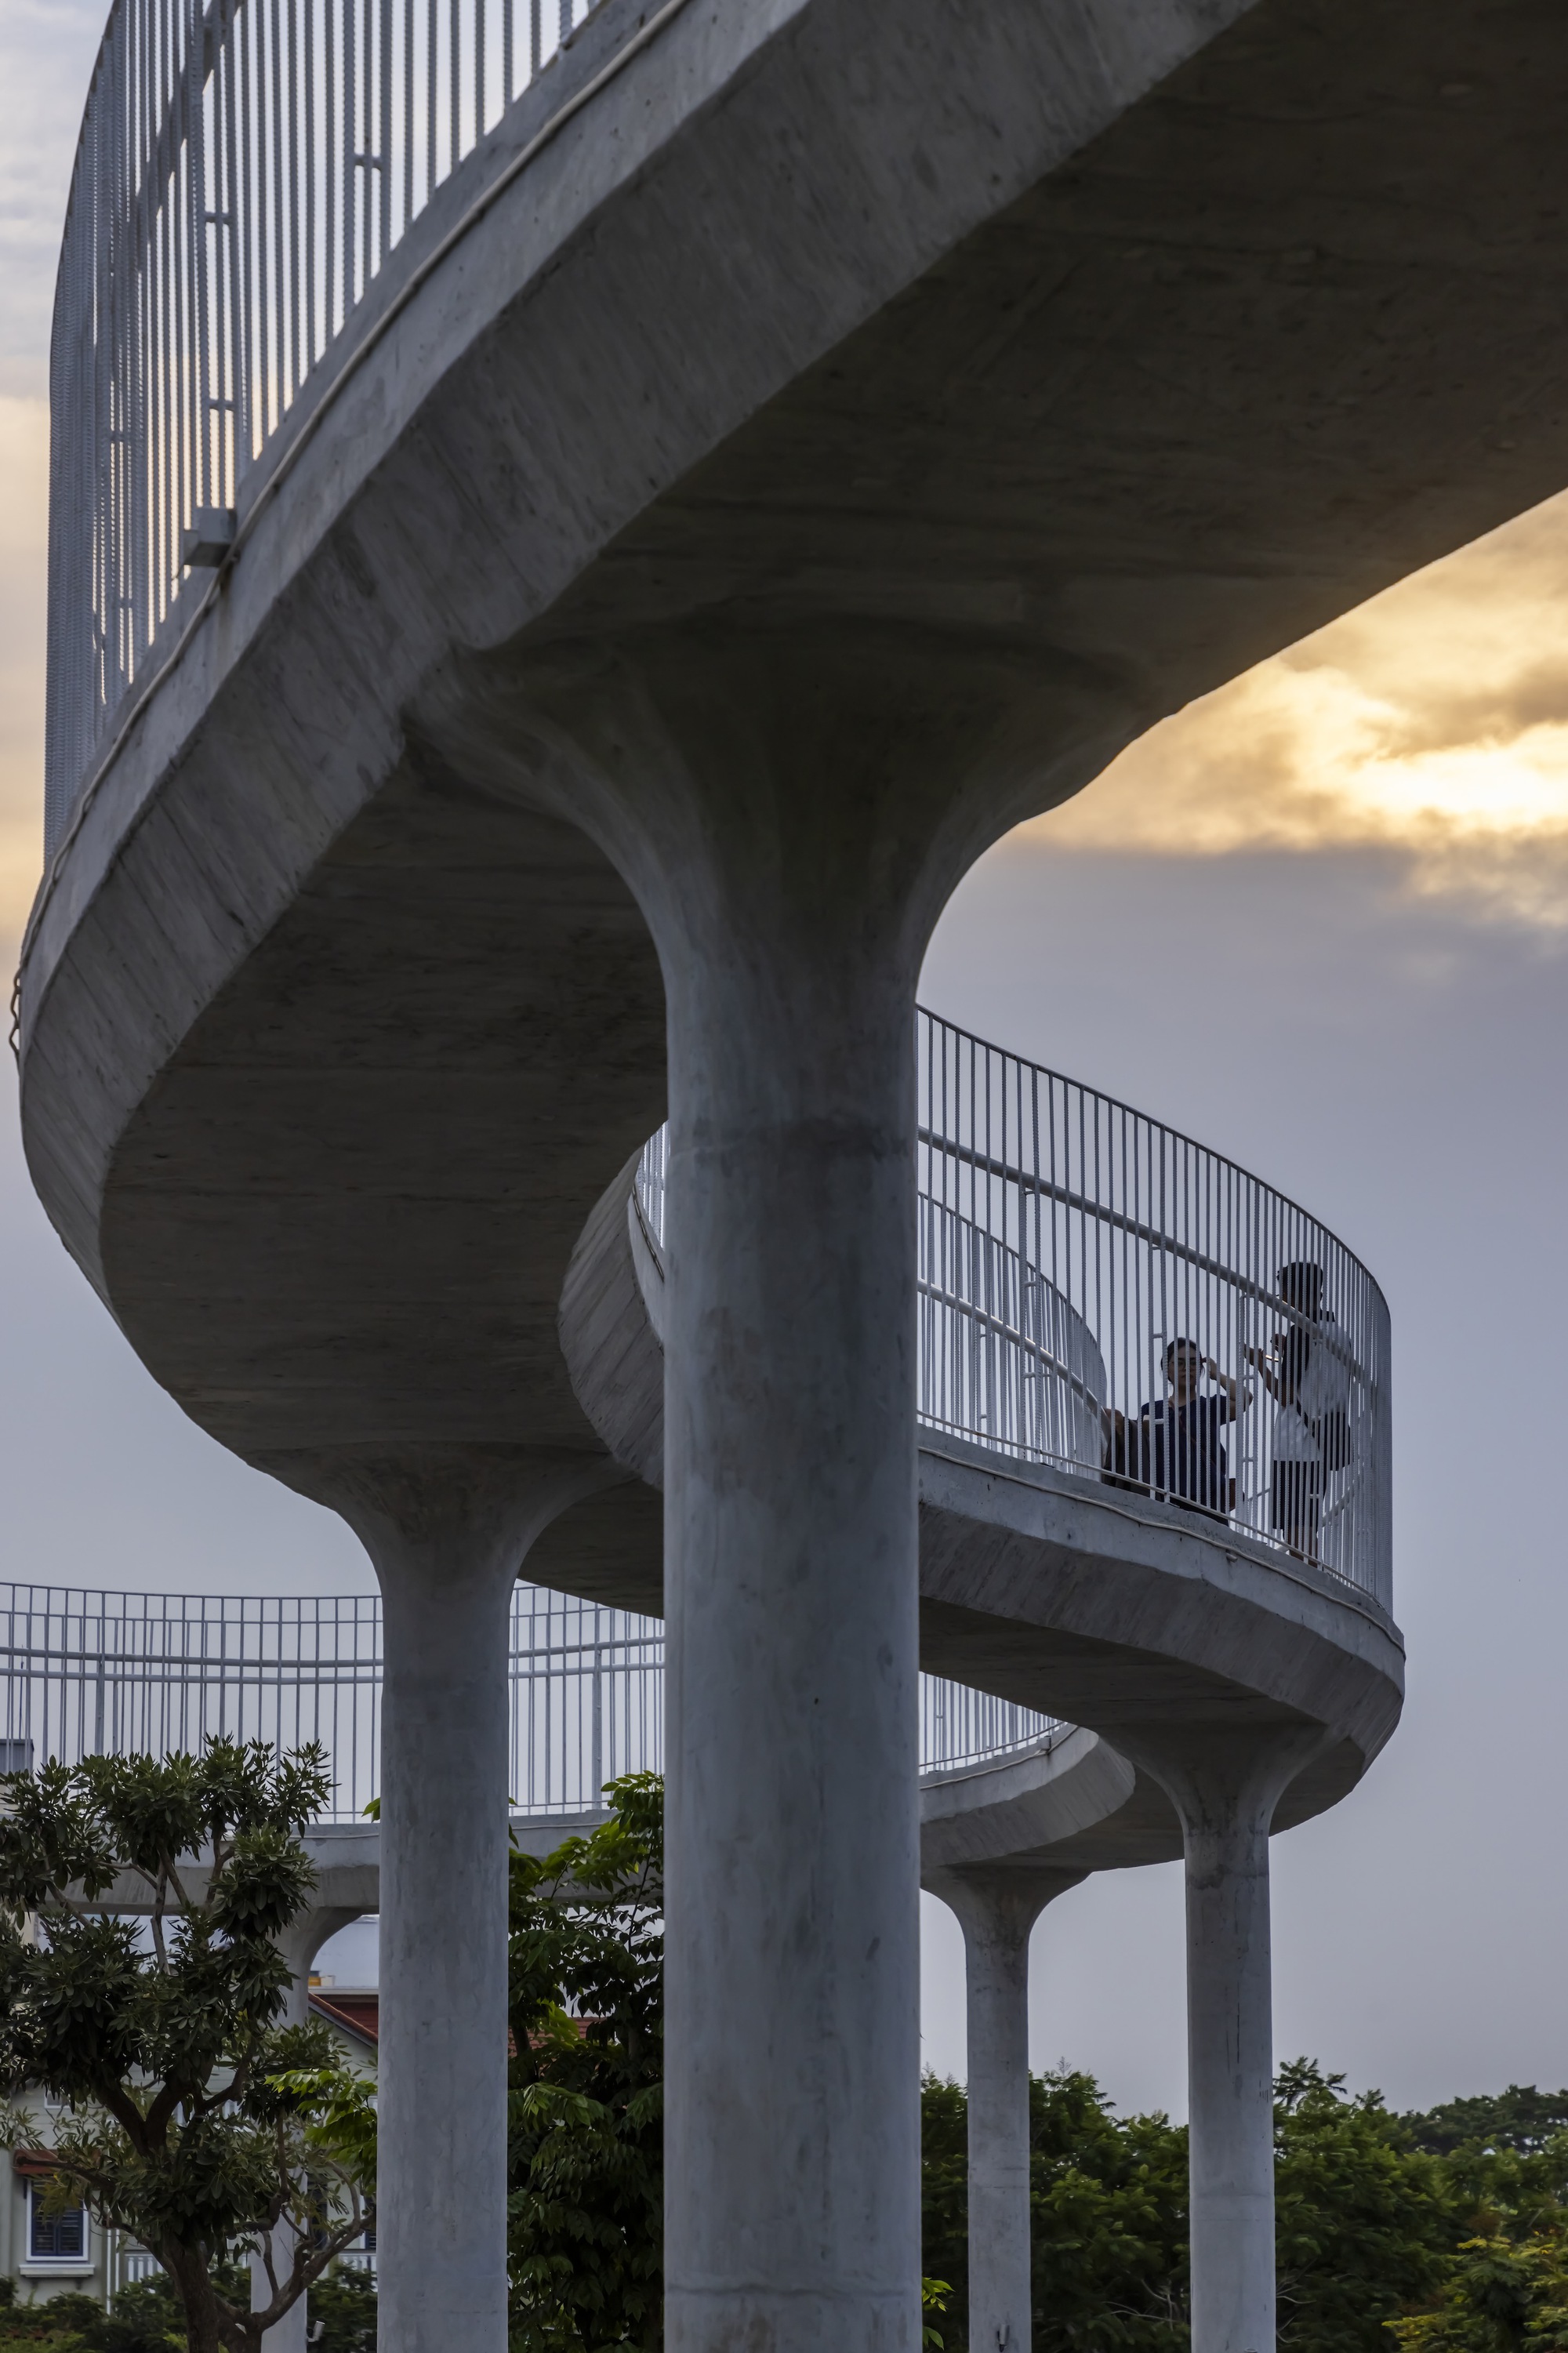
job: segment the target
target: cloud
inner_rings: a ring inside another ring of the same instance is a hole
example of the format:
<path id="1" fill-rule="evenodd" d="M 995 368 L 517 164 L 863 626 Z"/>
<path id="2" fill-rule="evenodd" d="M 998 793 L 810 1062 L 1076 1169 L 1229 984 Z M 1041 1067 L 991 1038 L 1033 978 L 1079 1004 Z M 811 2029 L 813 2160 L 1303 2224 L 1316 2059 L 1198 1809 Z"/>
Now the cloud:
<path id="1" fill-rule="evenodd" d="M 47 412 L 45 401 L 0 396 L 0 934 L 9 942 L 19 935 L 41 867 L 47 471 Z"/>
<path id="2" fill-rule="evenodd" d="M 5 299 L 0 305 L 0 391 L 25 394 L 42 389 L 56 268 L 78 132 L 106 13 L 104 0 L 4 0 L 0 7 L 0 85 L 6 96 L 5 132 L 0 142 L 0 273 Z"/>
<path id="3" fill-rule="evenodd" d="M 1374 849 L 1393 859 L 1406 891 L 1440 898 L 1466 914 L 1568 934 L 1568 496 L 1564 495 L 1401 585 L 1152 731 L 1084 793 L 1032 828 L 1058 846 L 1187 858 L 1265 850 Z M 41 826 L 46 424 L 43 398 L 49 302 L 76 132 L 101 27 L 103 0 L 0 0 L 0 82 L 11 101 L 0 161 L 0 932 L 18 930 L 37 876 Z"/>
<path id="4" fill-rule="evenodd" d="M 1469 913 L 1557 930 L 1568 925 L 1568 496 L 1555 500 L 1405 582 L 1167 721 L 1129 749 L 1091 787 L 1031 828 L 1059 846 L 1201 858 L 1263 849 L 1308 851 L 1365 846 L 1398 852 L 1406 888 L 1455 899 Z"/>
<path id="5" fill-rule="evenodd" d="M 8 947 L 19 937 L 41 866 L 47 439 L 47 341 L 56 269 L 78 130 L 103 25 L 105 0 L 0 0 L 0 87 L 6 94 L 5 131 L 0 142 L 0 934 Z"/>

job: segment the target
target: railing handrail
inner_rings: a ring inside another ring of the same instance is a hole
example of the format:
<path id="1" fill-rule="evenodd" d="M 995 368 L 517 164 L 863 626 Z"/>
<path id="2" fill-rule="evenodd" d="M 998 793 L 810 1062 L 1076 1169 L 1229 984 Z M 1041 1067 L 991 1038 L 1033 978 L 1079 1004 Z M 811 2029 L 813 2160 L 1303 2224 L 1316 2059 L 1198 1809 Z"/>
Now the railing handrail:
<path id="1" fill-rule="evenodd" d="M 1310 1321 L 1285 1297 L 1156 1228 L 1128 1217 L 1069 1188 L 1054 1185 L 994 1157 L 942 1137 L 923 1126 L 917 1130 L 917 1143 L 1045 1198 L 1079 1211 L 1135 1239 L 1152 1244 L 1205 1272 L 1220 1276 L 1289 1321 L 1305 1326 Z M 1097 1095 L 1101 1103 L 1125 1116 L 1147 1120 L 1154 1131 L 1187 1150 L 1204 1153 L 1219 1167 L 1263 1189 L 1282 1205 L 1319 1227 L 1325 1240 L 1332 1242 L 1376 1291 L 1378 1287 L 1363 1262 L 1300 1204 L 1241 1166 L 1173 1128 L 1078 1081 L 1068 1079 L 1063 1082 Z M 967 1042 L 981 1043 L 958 1030 Z"/>
<path id="2" fill-rule="evenodd" d="M 29 1748 L 73 1762 L 90 1753 L 195 1746 L 220 1729 L 290 1746 L 323 1737 L 342 1791 L 324 1820 L 353 1819 L 375 1787 L 382 1659 L 379 1595 L 160 1595 L 90 1588 L 0 1584 L 0 1749 Z M 663 1624 L 519 1581 L 509 1620 L 511 1796 L 523 1812 L 567 1814 L 595 1808 L 605 1778 L 661 1761 Z M 945 1774 L 1052 1745 L 1066 1729 L 1049 1718 L 941 1679 L 921 1677 L 921 1746 L 926 1770 Z M 298 1638 L 289 1650 L 259 1651 L 279 1635 Z M 189 1633 L 221 1635 L 222 1642 L 190 1644 Z M 146 1639 L 124 1641 L 127 1628 Z"/>
<path id="3" fill-rule="evenodd" d="M 46 849 L 52 855 L 152 689 L 180 659 L 255 515 L 240 494 L 249 473 L 296 427 L 285 467 L 364 354 L 347 333 L 410 230 L 554 59 L 595 0 L 409 0 L 374 13 L 347 0 L 114 0 L 94 61 L 74 160 L 56 287 L 51 355 L 52 461 Z M 371 341 L 533 155 L 656 36 L 685 0 L 667 0 L 652 16 L 628 16 L 609 54 L 481 187 L 371 324 Z M 210 558 L 205 593 L 184 597 L 184 538 L 200 513 L 226 519 L 230 555 Z M 274 467 L 251 507 L 279 487 Z"/>
<path id="4" fill-rule="evenodd" d="M 1380 1288 L 1365 1264 L 1335 1232 L 1291 1196 L 1238 1161 L 1166 1120 L 1148 1113 L 1092 1082 L 1035 1062 L 1009 1049 L 1003 1048 L 923 1006 L 917 1016 L 968 1046 L 988 1053 L 1004 1055 L 1039 1075 L 1095 1098 L 1103 1107 L 1122 1116 L 1142 1122 L 1180 1147 L 1201 1154 L 1216 1166 L 1248 1184 L 1257 1186 L 1280 1205 L 1315 1227 L 1382 1296 Z M 947 1142 L 922 1128 L 917 1141 L 942 1150 Z M 1270 1298 L 1264 1303 L 1291 1313 L 1287 1303 Z"/>
<path id="5" fill-rule="evenodd" d="M 1189 1134 L 1083 1082 L 1030 1062 L 921 1008 L 917 1014 L 921 1424 L 994 1451 L 1137 1490 L 1303 1559 L 1390 1609 L 1388 1307 L 1366 1265 L 1300 1202 Z M 661 1271 L 668 1148 L 663 1130 L 647 1147 L 633 1192 L 639 1224 Z M 1196 1347 L 1203 1370 L 1182 1404 L 1168 1352 L 1178 1338 Z M 1224 1357 L 1217 1384 L 1204 1395 L 1207 1362 Z M 1265 1354 L 1260 1312 L 1279 1324 Z"/>

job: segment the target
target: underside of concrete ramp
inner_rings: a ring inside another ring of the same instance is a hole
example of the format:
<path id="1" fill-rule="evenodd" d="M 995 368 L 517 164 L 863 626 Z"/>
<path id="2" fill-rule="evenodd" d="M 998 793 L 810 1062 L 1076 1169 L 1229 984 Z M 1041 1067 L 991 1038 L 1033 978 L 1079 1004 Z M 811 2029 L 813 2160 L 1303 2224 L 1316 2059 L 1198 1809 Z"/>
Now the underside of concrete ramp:
<path id="1" fill-rule="evenodd" d="M 560 1364 L 553 1314 L 572 1243 L 613 1174 L 663 1108 L 663 1007 L 657 957 L 592 797 L 594 711 L 605 677 L 696 692 L 710 655 L 775 720 L 814 674 L 904 695 L 917 727 L 967 693 L 985 745 L 950 818 L 962 860 L 1004 825 L 1076 790 L 1157 716 L 1568 481 L 1568 206 L 1560 202 L 1568 16 L 1493 0 L 1258 0 L 1258 5 L 1042 5 L 975 14 L 917 0 L 816 0 L 737 10 L 691 3 L 539 156 L 409 306 L 317 434 L 247 546 L 221 602 L 102 778 L 49 879 L 23 966 L 24 1113 L 30 1166 L 55 1223 L 149 1367 L 205 1429 L 313 1493 L 324 1456 L 429 1443 L 599 1451 Z M 519 104 L 410 236 L 246 490 L 254 497 L 347 354 L 461 207 L 625 37 L 626 0 L 607 0 L 566 56 Z M 583 1506 L 584 1552 L 644 1554 L 647 1506 L 632 1488 Z"/>
<path id="2" fill-rule="evenodd" d="M 1083 1858 L 1116 1855 L 1119 1861 L 1159 1861 L 1180 1853 L 1180 1836 L 1168 1812 L 1162 1818 L 1138 1801 L 1151 1787 L 1091 1733 L 1074 1729 L 1046 1745 L 950 1773 L 921 1776 L 921 1859 L 928 1873 L 977 1863 L 1055 1862 L 1065 1856 L 1068 1869 L 1101 1867 Z M 379 1911 L 381 1897 L 381 1826 L 376 1821 L 318 1824 L 305 1832 L 303 1845 L 314 1875 L 308 1910 L 338 1925 Z M 609 1817 L 602 1810 L 573 1814 L 513 1814 L 509 1825 L 512 1846 L 542 1861 L 570 1838 L 587 1836 Z M 123 1873 L 101 1892 L 94 1907 L 128 1916 L 151 1913 L 154 1890 L 139 1873 Z M 204 1901 L 211 1866 L 188 1855 L 180 1860 L 181 1884 L 193 1902 Z M 614 1889 L 579 1887 L 568 1876 L 563 1891 L 575 1901 L 609 1901 Z"/>
<path id="3" fill-rule="evenodd" d="M 820 0 L 734 11 L 691 3 L 531 165 L 410 305 L 305 449 L 205 627 L 100 780 L 49 877 L 23 965 L 23 1107 L 30 1166 L 60 1233 L 156 1377 L 226 1446 L 324 1497 L 346 1462 L 424 1446 L 600 1461 L 607 1482 L 539 1540 L 531 1574 L 639 1608 L 658 1606 L 660 1549 L 650 1430 L 610 1446 L 574 1394 L 555 1323 L 574 1245 L 665 1106 L 665 1004 L 658 956 L 594 788 L 611 683 L 654 709 L 721 676 L 756 725 L 824 724 L 808 690 L 904 698 L 916 735 L 968 698 L 977 786 L 951 812 L 959 863 L 1002 827 L 1081 787 L 1121 744 L 1164 712 L 1568 481 L 1568 206 L 1560 201 L 1568 16 L 1481 0 L 1026 7 L 961 16 L 929 0 Z M 929 1665 L 1131 1737 L 1118 1664 L 1137 1654 L 1142 1710 L 1332 1727 L 1279 1818 L 1331 1801 L 1386 1737 L 1398 1704 L 1398 1643 L 1377 1614 L 1313 1576 L 1067 1482 L 944 1451 L 925 1456 L 922 1578 Z M 407 240 L 246 491 L 255 497 L 363 334 L 457 215 L 625 37 L 626 0 L 606 0 L 571 50 L 513 111 Z"/>

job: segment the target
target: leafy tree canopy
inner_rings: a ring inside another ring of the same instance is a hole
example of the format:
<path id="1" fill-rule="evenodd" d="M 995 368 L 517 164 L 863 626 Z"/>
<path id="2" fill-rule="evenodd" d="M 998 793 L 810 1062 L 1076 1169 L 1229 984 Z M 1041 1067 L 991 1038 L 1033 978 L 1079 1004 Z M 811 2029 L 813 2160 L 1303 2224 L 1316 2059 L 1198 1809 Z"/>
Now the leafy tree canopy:
<path id="1" fill-rule="evenodd" d="M 1468 2178 L 1413 2142 L 1405 2120 L 1390 2116 L 1378 2094 L 1347 2097 L 1341 2079 L 1300 2060 L 1283 2068 L 1277 2084 L 1276 2168 L 1280 2353 L 1393 2353 L 1388 2324 L 1443 2295 L 1460 2240 L 1475 2227 L 1479 2210 Z M 1161 2115 L 1119 2117 L 1089 2076 L 1063 2070 L 1031 2083 L 1033 2330 L 1037 2353 L 1186 2353 L 1188 2329 L 1186 2133 Z M 922 2097 L 925 2268 L 955 2284 L 946 2327 L 948 2353 L 963 2348 L 967 2298 L 965 2095 L 961 2086 L 927 2077 Z M 1517 2191 L 1527 2161 L 1509 2153 L 1507 2186 Z M 1548 2353 L 1547 2340 L 1517 2339 L 1531 2353 Z M 1449 2338 L 1432 2337 L 1431 2346 L 1449 2353 Z"/>
<path id="2" fill-rule="evenodd" d="M 0 2071 L 12 2104 L 36 2085 L 64 2107 L 54 2135 L 56 2203 L 84 2201 L 100 2224 L 130 2233 L 156 2255 L 174 2286 L 191 2353 L 258 2353 L 262 2337 L 365 2226 L 363 2155 L 371 2091 L 338 2063 L 325 2025 L 282 2026 L 289 1978 L 275 1939 L 305 1904 L 314 1877 L 299 1836 L 331 1788 L 319 1747 L 279 1758 L 264 1745 L 216 1739 L 199 1756 L 94 1757 L 71 1769 L 57 1763 L 0 1778 Z M 258 2249 L 272 2273 L 270 2304 L 256 2315 L 224 2271 L 225 2260 Z M 125 1879 L 139 1881 L 151 1933 L 110 1907 Z M 37 2122 L 13 2104 L 0 2140 L 15 2147 L 38 2139 Z M 293 2232 L 293 2263 L 277 2276 L 270 2233 L 282 2222 Z"/>
<path id="3" fill-rule="evenodd" d="M 606 1786 L 612 1816 L 587 1838 L 570 1838 L 543 1861 L 513 1852 L 510 1886 L 510 2008 L 513 2046 L 509 2082 L 509 2243 L 511 2353 L 601 2353 L 601 2348 L 655 2348 L 662 2342 L 662 1781 L 652 1774 L 632 1774 Z"/>
<path id="4" fill-rule="evenodd" d="M 1279 2345 L 1292 2353 L 1388 2353 L 1387 2322 L 1436 2288 L 1457 2234 L 1454 2189 L 1441 2166 L 1425 2152 L 1414 2150 L 1376 2092 L 1348 2098 L 1342 2076 L 1328 2074 L 1304 2059 L 1284 2067 L 1276 2084 L 1276 2211 Z"/>
<path id="5" fill-rule="evenodd" d="M 1542 2153 L 1557 2137 L 1568 2132 L 1568 2089 L 1542 2094 L 1535 2086 L 1510 2085 L 1500 2094 L 1457 2099 L 1426 2112 L 1409 2113 L 1400 2119 L 1415 2146 L 1437 2155 L 1449 2155 L 1463 2147 L 1486 2152 L 1511 2150 L 1527 2157 Z"/>
<path id="6" fill-rule="evenodd" d="M 90 2295 L 63 2292 L 35 2305 L 16 2306 L 14 2280 L 0 2280 L 0 2353 L 187 2353 L 183 2310 L 169 2276 L 161 2273 L 121 2289 L 109 2313 Z M 309 2338 L 312 2353 L 376 2353 L 376 2295 L 373 2281 L 358 2269 L 328 2272 L 314 2283 L 309 2294 Z M 230 2265 L 220 2274 L 221 2288 L 234 2300 L 244 2301 L 248 2294 L 248 2274 L 242 2266 Z"/>

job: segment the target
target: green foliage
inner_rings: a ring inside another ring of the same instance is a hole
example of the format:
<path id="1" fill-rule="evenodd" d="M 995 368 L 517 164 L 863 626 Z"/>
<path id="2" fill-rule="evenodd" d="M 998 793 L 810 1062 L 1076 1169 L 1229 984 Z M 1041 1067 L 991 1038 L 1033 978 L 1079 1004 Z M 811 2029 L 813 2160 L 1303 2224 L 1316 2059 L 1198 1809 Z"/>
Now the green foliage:
<path id="1" fill-rule="evenodd" d="M 270 2089 L 296 2103 L 307 2147 L 354 2181 L 367 2202 L 374 2201 L 376 2179 L 377 2134 L 376 2094 L 374 2082 L 335 2063 L 327 2065 L 283 2070 L 268 2076 Z"/>
<path id="2" fill-rule="evenodd" d="M 1116 2120 L 1091 2076 L 1064 2071 L 1030 2082 L 1033 2306 L 1036 2353 L 1169 2353 L 1186 2345 L 1186 2136 L 1160 2113 Z"/>
<path id="3" fill-rule="evenodd" d="M 1525 2094 L 1513 2107 L 1520 2142 L 1481 2154 L 1464 2145 L 1444 2158 L 1424 2146 L 1418 2120 L 1391 2116 L 1377 2094 L 1348 2098 L 1341 2079 L 1300 2060 L 1282 2069 L 1277 2086 L 1276 2131 L 1280 2353 L 1386 2353 L 1396 2337 L 1422 2353 L 1568 2353 L 1551 2332 L 1568 2307 L 1560 2243 L 1549 2232 L 1568 2164 L 1568 2140 L 1542 2139 Z M 1118 2118 L 1089 2076 L 1060 2072 L 1031 2083 L 1034 2343 L 1037 2353 L 1184 2353 L 1187 2346 L 1186 2135 L 1161 2115 Z M 961 2087 L 927 2076 L 922 2092 L 923 2263 L 955 2284 L 945 2353 L 963 2353 L 967 2295 L 965 2096 Z M 1515 2336 L 1458 2333 L 1485 2293 L 1496 2303 L 1505 2279 L 1525 2282 Z M 1506 2211 L 1506 2254 L 1478 2240 L 1460 2261 L 1456 2253 L 1481 2222 L 1496 2233 Z"/>
<path id="4" fill-rule="evenodd" d="M 2 2284 L 10 2292 L 0 2299 L 0 2353 L 22 2353 L 22 2348 L 39 2348 L 43 2353 L 186 2353 L 187 2341 L 179 2299 L 168 2276 L 162 2273 L 121 2290 L 110 2314 L 90 2295 L 78 2292 L 60 2293 L 32 2305 L 16 2306 L 14 2281 Z M 221 2274 L 223 2286 L 230 2298 L 243 2298 L 248 2292 L 247 2275 L 242 2267 L 229 2265 Z"/>
<path id="5" fill-rule="evenodd" d="M 65 2106 L 54 2136 L 57 2198 L 85 2202 L 100 2224 L 125 2231 L 156 2254 L 174 2285 L 192 2353 L 253 2347 L 364 2224 L 354 2150 L 342 2125 L 355 2080 L 335 2063 L 328 2028 L 280 2026 L 289 1979 L 275 1938 L 304 1904 L 314 1878 L 299 1835 L 331 1788 L 317 1748 L 279 1759 L 265 1746 L 218 1739 L 198 1757 L 92 1757 L 72 1769 L 53 1762 L 0 1781 L 0 2082 L 11 2102 L 34 2084 Z M 260 2316 L 224 2269 L 225 2260 L 258 2245 L 280 2220 L 299 2232 L 295 2262 Z M 132 1922 L 98 1904 L 122 1873 L 141 1881 L 151 1915 L 150 1950 Z M 14 2105 L 0 2129 L 0 2145 L 20 2146 L 38 2137 L 34 2119 Z"/>
<path id="6" fill-rule="evenodd" d="M 1467 2240 L 1458 2248 L 1440 2293 L 1428 2312 L 1393 2321 L 1390 2330 L 1397 2345 L 1415 2353 L 1568 2353 L 1568 2247 L 1559 2227 L 1515 2241 L 1500 2232 Z"/>
<path id="7" fill-rule="evenodd" d="M 90 2333 L 103 2319 L 101 2308 L 92 2297 L 70 2291 L 31 2305 L 17 2305 L 15 2300 L 15 2282 L 5 2281 L 5 2285 L 12 2291 L 0 2310 L 0 2353 L 97 2353 L 98 2339 Z"/>
<path id="8" fill-rule="evenodd" d="M 926 2272 L 949 2283 L 949 2320 L 943 2325 L 948 2348 L 964 2344 L 963 2318 L 968 2304 L 967 2188 L 967 2105 L 963 2087 L 927 2072 L 921 2085 L 921 2198 L 922 2262 Z"/>
<path id="9" fill-rule="evenodd" d="M 1510 2085 L 1499 2095 L 1460 2099 L 1396 2120 L 1411 2147 L 1431 2153 L 1441 2172 L 1458 2226 L 1436 2290 L 1416 2309 L 1392 2324 L 1393 2339 L 1417 2353 L 1568 2353 L 1568 2091 L 1542 2093 L 1533 2086 Z"/>
<path id="10" fill-rule="evenodd" d="M 1279 2346 L 1300 2353 L 1387 2353 L 1386 2322 L 1435 2290 L 1456 2237 L 1455 2199 L 1445 2169 L 1430 2154 L 1414 2149 L 1376 2092 L 1349 2099 L 1342 2081 L 1303 2059 L 1283 2068 L 1277 2083 L 1276 2189 Z"/>
<path id="11" fill-rule="evenodd" d="M 165 2273 L 162 2273 L 129 2285 L 117 2294 L 111 2314 L 98 2313 L 94 2330 L 87 2335 L 95 2353 L 185 2353 L 186 2340 L 183 2310 L 173 2283 Z M 247 2286 L 244 2272 L 231 2265 L 225 2277 L 226 2292 L 231 2300 L 243 2298 Z"/>
<path id="12" fill-rule="evenodd" d="M 111 2314 L 94 2306 L 95 2323 L 84 2332 L 93 2353 L 185 2353 L 187 2342 L 183 2310 L 173 2281 L 163 2272 L 118 2291 Z M 241 2263 L 220 2265 L 217 2276 L 220 2290 L 229 2304 L 243 2305 L 248 2298 L 248 2274 Z"/>
<path id="13" fill-rule="evenodd" d="M 0 2353 L 186 2353 L 187 2340 L 180 2300 L 166 2273 L 121 2289 L 109 2314 L 93 2297 L 81 2293 L 63 2293 L 32 2306 L 16 2306 L 14 2281 L 0 2281 Z M 314 2283 L 308 2295 L 311 2353 L 375 2353 L 377 2305 L 374 2284 L 363 2273 L 331 2269 Z M 248 2274 L 242 2266 L 227 2265 L 219 2276 L 229 2301 L 241 2304 L 248 2295 Z"/>
<path id="14" fill-rule="evenodd" d="M 952 2293 L 952 2284 L 946 2281 L 923 2276 L 921 2283 L 922 2320 L 921 2346 L 934 2353 L 942 2353 L 944 2339 L 941 2331 L 923 2320 L 923 2315 L 932 2312 L 941 2313 L 945 2311 L 948 2298 Z"/>
<path id="15" fill-rule="evenodd" d="M 1118 2120 L 1089 2076 L 1066 2071 L 1032 2080 L 1030 2088 L 1031 2200 L 1033 2221 L 1033 2334 L 1037 2353 L 1171 2353 L 1185 2347 L 1185 2135 L 1159 2115 Z M 947 2353 L 959 2353 L 966 2344 L 967 2261 L 966 2099 L 962 2086 L 927 2075 L 922 2087 L 922 2263 L 954 2285 L 943 2328 Z"/>
<path id="16" fill-rule="evenodd" d="M 1406 2115 L 1399 2119 L 1414 2146 L 1437 2155 L 1451 2155 L 1462 2149 L 1482 2152 L 1512 2151 L 1527 2158 L 1543 2153 L 1559 2136 L 1568 2134 L 1568 2089 L 1544 2094 L 1533 2086 L 1509 2085 L 1503 2094 L 1452 2100 L 1427 2112 Z"/>
<path id="17" fill-rule="evenodd" d="M 363 2271 L 334 2268 L 311 2287 L 309 2299 L 310 2331 L 312 2353 L 376 2353 L 377 2300 L 374 2283 Z"/>
<path id="18" fill-rule="evenodd" d="M 648 2353 L 662 2343 L 662 1781 L 641 1773 L 606 1786 L 613 1816 L 588 1838 L 571 1838 L 543 1862 L 514 1852 L 510 1883 L 510 2016 L 515 2049 L 509 2075 L 509 2244 L 511 2353 L 596 2353 L 612 2347 Z"/>

